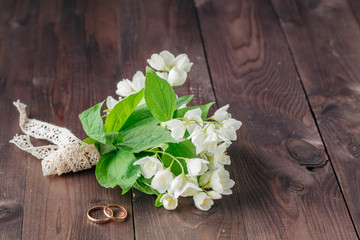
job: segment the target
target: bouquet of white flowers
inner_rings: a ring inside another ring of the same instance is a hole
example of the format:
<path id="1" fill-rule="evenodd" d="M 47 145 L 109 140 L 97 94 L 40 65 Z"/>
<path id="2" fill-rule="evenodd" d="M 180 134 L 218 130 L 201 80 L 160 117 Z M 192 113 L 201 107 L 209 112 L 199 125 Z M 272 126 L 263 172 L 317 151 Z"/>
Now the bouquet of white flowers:
<path id="1" fill-rule="evenodd" d="M 120 95 L 119 101 L 109 96 L 106 100 L 107 109 L 102 117 L 101 110 L 104 101 L 85 111 L 79 116 L 88 138 L 83 141 L 89 144 L 94 144 L 100 153 L 101 157 L 96 167 L 96 176 L 99 183 L 107 188 L 119 185 L 125 193 L 133 187 L 147 194 L 154 194 L 158 196 L 155 202 L 155 206 L 163 206 L 170 211 L 177 207 L 179 197 L 193 197 L 196 207 L 202 210 L 209 210 L 213 204 L 213 200 L 232 193 L 231 189 L 236 183 L 229 178 L 229 172 L 223 167 L 230 164 L 230 157 L 225 153 L 231 142 L 237 140 L 236 131 L 241 127 L 241 122 L 232 118 L 228 111 L 229 105 L 224 106 L 217 110 L 212 117 L 206 116 L 213 102 L 205 105 L 185 107 L 192 100 L 193 95 L 177 97 L 172 87 L 182 85 L 185 81 L 193 64 L 185 53 L 176 57 L 168 51 L 164 51 L 159 54 L 153 54 L 148 62 L 152 68 L 147 67 L 145 76 L 139 70 L 134 76 L 132 80 L 124 79 L 117 84 L 116 94 Z"/>

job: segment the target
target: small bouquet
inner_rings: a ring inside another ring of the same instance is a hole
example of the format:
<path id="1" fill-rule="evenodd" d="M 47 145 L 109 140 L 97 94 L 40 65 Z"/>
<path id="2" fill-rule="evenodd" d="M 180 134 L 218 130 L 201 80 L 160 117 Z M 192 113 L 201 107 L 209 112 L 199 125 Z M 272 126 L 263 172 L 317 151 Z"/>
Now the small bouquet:
<path id="1" fill-rule="evenodd" d="M 123 194 L 129 191 L 132 187 L 144 193 L 157 195 L 155 206 L 163 206 L 170 211 L 177 207 L 179 197 L 193 197 L 196 208 L 206 211 L 210 209 L 215 200 L 232 193 L 231 189 L 236 183 L 229 178 L 229 172 L 223 167 L 230 164 L 230 158 L 227 154 L 226 150 L 237 137 L 236 132 L 241 126 L 241 122 L 232 118 L 228 111 L 229 105 L 224 106 L 217 110 L 213 116 L 208 117 L 208 112 L 213 102 L 199 106 L 185 106 L 192 100 L 193 95 L 177 97 L 172 87 L 182 85 L 186 81 L 187 75 L 193 65 L 186 54 L 181 54 L 176 57 L 168 51 L 163 51 L 159 54 L 154 54 L 147 60 L 150 66 L 146 68 L 146 75 L 139 71 L 133 76 L 132 81 L 125 79 L 118 83 L 116 94 L 120 96 L 118 100 L 108 96 L 106 103 L 107 108 L 102 116 L 101 111 L 104 101 L 83 112 L 79 116 L 84 130 L 88 136 L 83 142 L 95 145 L 101 156 L 96 167 L 96 178 L 103 187 L 112 188 L 118 185 L 122 188 Z"/>

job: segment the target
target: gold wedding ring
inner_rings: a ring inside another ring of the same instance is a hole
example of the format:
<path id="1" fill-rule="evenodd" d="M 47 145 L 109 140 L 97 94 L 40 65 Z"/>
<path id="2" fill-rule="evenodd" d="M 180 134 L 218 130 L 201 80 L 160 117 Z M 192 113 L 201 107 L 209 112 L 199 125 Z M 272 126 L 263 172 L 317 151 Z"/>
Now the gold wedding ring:
<path id="1" fill-rule="evenodd" d="M 119 205 L 115 204 L 112 204 L 105 206 L 103 210 L 105 215 L 109 218 L 114 221 L 118 221 L 121 222 L 125 220 L 127 216 L 127 212 L 125 208 Z M 111 208 L 117 209 L 119 210 L 119 214 L 117 216 L 113 216 L 113 210 Z"/>
<path id="2" fill-rule="evenodd" d="M 90 221 L 96 223 L 106 223 L 111 220 L 112 215 L 113 217 L 113 212 L 109 207 L 106 211 L 104 206 L 95 206 L 91 208 L 90 208 L 87 213 L 87 216 Z M 103 210 L 104 213 L 106 213 L 105 218 L 98 219 L 91 216 L 91 213 L 97 210 Z"/>

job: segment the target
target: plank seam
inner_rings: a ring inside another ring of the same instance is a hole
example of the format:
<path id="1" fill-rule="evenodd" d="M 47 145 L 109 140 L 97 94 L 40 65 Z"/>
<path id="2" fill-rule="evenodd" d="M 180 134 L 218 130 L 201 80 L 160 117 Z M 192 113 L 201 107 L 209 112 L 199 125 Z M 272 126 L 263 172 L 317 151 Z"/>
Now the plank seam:
<path id="1" fill-rule="evenodd" d="M 23 210 L 21 228 L 21 239 L 24 239 L 24 234 L 23 236 L 24 230 L 25 209 L 26 192 L 27 188 L 27 174 L 28 168 L 27 166 L 24 173 L 25 179 L 24 178 L 23 203 Z M 35 18 L 33 25 L 34 23 L 35 28 L 32 47 L 33 53 L 35 53 L 37 49 L 37 41 L 38 37 L 37 34 L 38 16 L 39 2 L 36 2 L 36 7 L 34 16 Z M 33 90 L 34 65 L 35 59 L 35 54 L 33 54 L 31 62 L 31 69 L 32 67 L 31 73 L 30 96 L 29 103 L 27 107 L 28 108 L 28 112 L 31 113 L 32 109 L 31 101 Z M 28 163 L 29 159 L 34 157 L 27 155 L 26 158 L 26 163 Z"/>
<path id="2" fill-rule="evenodd" d="M 317 121 L 316 116 L 313 110 L 310 102 L 304 85 L 298 68 L 295 62 L 294 56 L 287 38 L 282 26 L 280 19 L 280 17 L 277 12 L 273 4 L 272 0 L 270 0 L 271 5 L 272 9 L 276 16 L 284 39 L 287 45 L 289 53 L 296 71 L 296 73 L 299 79 L 300 84 L 304 93 L 306 101 L 310 110 L 312 116 L 314 120 L 314 122 L 318 132 L 326 153 L 328 157 L 330 164 L 335 176 L 335 178 L 338 184 L 340 192 L 344 202 L 352 224 L 355 231 L 355 233 L 358 239 L 360 239 L 353 219 L 350 210 L 346 201 L 345 196 L 340 183 L 339 179 L 337 175 L 330 156 L 329 154 L 319 126 Z"/>

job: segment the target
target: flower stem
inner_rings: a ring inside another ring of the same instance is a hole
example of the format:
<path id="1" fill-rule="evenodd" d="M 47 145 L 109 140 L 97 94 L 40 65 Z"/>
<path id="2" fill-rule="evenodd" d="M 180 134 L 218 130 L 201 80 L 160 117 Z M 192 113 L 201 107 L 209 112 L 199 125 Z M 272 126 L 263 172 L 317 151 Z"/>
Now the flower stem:
<path id="1" fill-rule="evenodd" d="M 173 166 L 174 161 L 178 162 L 178 163 L 180 166 L 182 170 L 182 173 L 185 174 L 185 171 L 181 163 L 178 159 L 178 158 L 181 159 L 185 159 L 187 158 L 180 157 L 176 157 L 171 154 L 168 153 L 164 151 L 154 150 L 144 150 L 144 152 L 146 152 L 155 153 L 158 157 L 158 153 L 161 153 L 167 155 L 173 159 L 169 167 L 171 169 L 172 164 Z"/>

